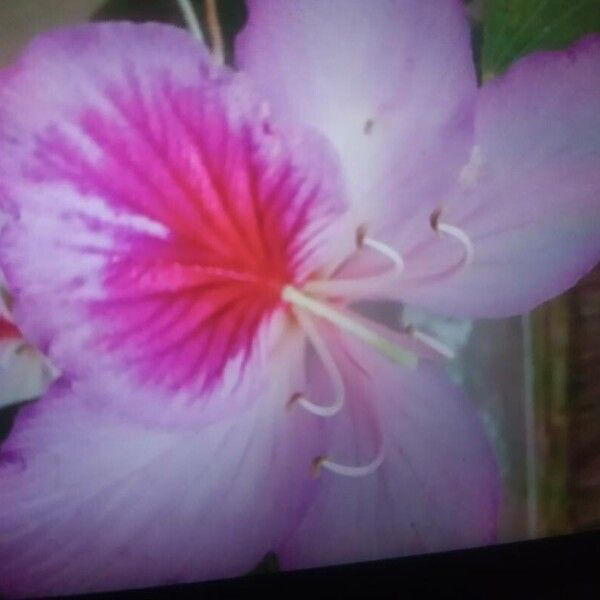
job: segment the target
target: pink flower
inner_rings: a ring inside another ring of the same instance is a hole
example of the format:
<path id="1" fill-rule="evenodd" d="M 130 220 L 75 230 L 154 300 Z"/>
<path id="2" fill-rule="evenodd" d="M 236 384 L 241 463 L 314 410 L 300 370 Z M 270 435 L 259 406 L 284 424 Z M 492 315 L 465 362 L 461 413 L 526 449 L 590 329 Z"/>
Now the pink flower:
<path id="1" fill-rule="evenodd" d="M 520 61 L 509 73 L 477 90 L 465 16 L 460 2 L 350 2 L 338 0 L 296 2 L 249 1 L 249 20 L 236 45 L 239 73 L 215 65 L 206 50 L 183 31 L 159 25 L 104 24 L 65 29 L 39 37 L 0 79 L 0 195 L 10 217 L 2 235 L 1 262 L 15 298 L 15 321 L 64 374 L 41 401 L 21 411 L 0 453 L 0 589 L 11 595 L 80 592 L 230 576 L 250 570 L 266 552 L 275 549 L 285 569 L 484 544 L 494 541 L 499 485 L 494 459 L 474 410 L 436 362 L 448 349 L 418 332 L 398 332 L 360 316 L 349 302 L 362 299 L 417 303 L 446 315 L 500 317 L 524 312 L 570 286 L 597 262 L 600 254 L 600 38 L 589 37 L 567 52 L 538 54 Z"/>

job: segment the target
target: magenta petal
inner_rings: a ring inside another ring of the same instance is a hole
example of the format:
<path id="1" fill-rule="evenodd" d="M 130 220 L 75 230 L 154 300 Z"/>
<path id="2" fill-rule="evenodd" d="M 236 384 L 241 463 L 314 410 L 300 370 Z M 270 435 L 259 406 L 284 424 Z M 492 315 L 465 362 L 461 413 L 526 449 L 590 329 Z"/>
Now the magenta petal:
<path id="1" fill-rule="evenodd" d="M 368 0 L 305 0 L 301 4 L 276 0 L 249 0 L 249 21 L 237 40 L 236 55 L 240 67 L 251 76 L 271 103 L 275 114 L 292 121 L 309 124 L 328 136 L 339 153 L 352 197 L 355 221 L 366 220 L 375 232 L 400 243 L 405 222 L 416 211 L 435 207 L 465 160 L 471 139 L 476 85 L 470 45 L 470 33 L 461 1 L 449 0 L 441 2 Z"/>
<path id="2" fill-rule="evenodd" d="M 344 371 L 346 379 L 347 407 L 328 423 L 332 433 L 326 454 L 344 464 L 366 464 L 376 454 L 374 419 L 381 429 L 385 452 L 384 462 L 374 473 L 360 477 L 346 477 L 323 470 L 320 475 L 320 487 L 305 517 L 296 531 L 280 550 L 283 565 L 287 568 L 300 568 L 393 557 L 402 555 L 476 546 L 495 542 L 495 536 L 500 484 L 494 457 L 475 409 L 443 372 L 424 364 L 416 371 L 409 371 L 376 357 L 358 354 L 356 347 L 351 356 L 359 363 L 346 360 Z"/>
<path id="3" fill-rule="evenodd" d="M 268 397 L 243 414 L 197 431 L 169 432 L 127 423 L 111 413 L 96 410 L 58 383 L 45 399 L 19 413 L 12 435 L 0 451 L 0 591 L 10 596 L 48 595 L 147 586 L 240 575 L 254 567 L 298 521 L 315 484 L 310 472 L 310 461 L 319 450 L 319 422 L 302 413 L 290 414 L 284 403 Z"/>
<path id="4" fill-rule="evenodd" d="M 472 239 L 475 258 L 469 267 L 456 269 L 463 255 L 462 245 L 450 237 L 440 239 L 425 222 L 421 239 L 406 256 L 408 267 L 401 293 L 402 298 L 442 313 L 478 317 L 500 317 L 524 312 L 569 288 L 600 260 L 600 37 L 596 35 L 584 39 L 567 51 L 539 53 L 521 60 L 504 75 L 483 86 L 478 103 L 475 141 L 470 162 L 463 169 L 458 187 L 441 208 L 440 221 L 459 227 Z"/>
<path id="5" fill-rule="evenodd" d="M 179 28 L 156 25 L 111 24 L 85 26 L 46 34 L 33 43 L 3 78 L 0 88 L 0 176 L 3 188 L 2 200 L 12 213 L 3 235 L 1 257 L 15 299 L 15 319 L 28 338 L 44 349 L 67 376 L 94 382 L 105 397 L 122 400 L 123 410 L 148 412 L 149 420 L 192 423 L 194 413 L 210 419 L 236 407 L 232 398 L 241 377 L 267 369 L 270 354 L 280 332 L 281 285 L 302 280 L 320 264 L 323 233 L 343 208 L 336 161 L 327 143 L 315 134 L 280 130 L 265 116 L 262 104 L 243 76 L 213 65 L 205 49 Z M 143 408 L 133 405 L 144 396 Z"/>

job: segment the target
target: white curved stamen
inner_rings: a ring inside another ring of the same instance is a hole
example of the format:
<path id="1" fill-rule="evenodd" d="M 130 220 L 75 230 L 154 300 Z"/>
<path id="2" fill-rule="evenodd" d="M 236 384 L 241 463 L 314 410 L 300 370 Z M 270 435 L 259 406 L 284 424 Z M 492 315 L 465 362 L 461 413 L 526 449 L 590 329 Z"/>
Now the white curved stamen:
<path id="1" fill-rule="evenodd" d="M 333 306 L 310 296 L 290 285 L 285 285 L 281 293 L 282 300 L 328 321 L 334 325 L 360 339 L 391 360 L 410 368 L 415 368 L 419 362 L 416 354 L 403 348 L 369 328 L 358 320 L 338 310 Z"/>
<path id="2" fill-rule="evenodd" d="M 328 296 L 359 297 L 364 297 L 366 289 L 372 288 L 376 289 L 380 286 L 386 284 L 395 279 L 401 274 L 404 268 L 404 261 L 400 253 L 382 242 L 361 234 L 360 229 L 357 235 L 357 245 L 359 249 L 366 246 L 387 258 L 391 263 L 391 268 L 380 274 L 361 278 L 317 280 L 308 282 L 303 286 L 303 290 L 309 293 Z"/>
<path id="3" fill-rule="evenodd" d="M 393 264 L 398 274 L 404 269 L 404 261 L 399 252 L 398 252 L 388 245 L 382 242 L 366 236 L 362 240 L 362 244 L 369 247 L 387 257 Z"/>
<path id="4" fill-rule="evenodd" d="M 321 468 L 324 468 L 336 474 L 348 477 L 361 477 L 369 475 L 373 473 L 380 467 L 384 460 L 385 456 L 383 448 L 381 446 L 374 460 L 367 464 L 354 466 L 341 464 L 333 461 L 325 456 L 317 457 L 313 463 L 314 475 L 318 476 Z"/>
<path id="5" fill-rule="evenodd" d="M 463 266 L 468 266 L 472 261 L 474 257 L 474 246 L 469 236 L 461 229 L 452 225 L 437 221 L 434 227 L 435 231 L 451 236 L 461 243 L 464 249 L 464 257 L 462 263 Z"/>
<path id="6" fill-rule="evenodd" d="M 335 401 L 330 405 L 324 406 L 315 404 L 307 399 L 304 395 L 300 394 L 296 395 L 291 398 L 289 406 L 297 404 L 309 412 L 318 416 L 325 417 L 329 417 L 333 416 L 339 412 L 343 406 L 345 397 L 345 392 L 343 380 L 339 370 L 328 348 L 309 315 L 298 309 L 297 308 L 294 312 L 303 329 L 322 363 L 330 378 L 335 392 Z"/>
<path id="7" fill-rule="evenodd" d="M 436 338 L 428 334 L 417 329 L 411 325 L 406 328 L 406 333 L 415 339 L 419 341 L 449 360 L 455 359 L 455 352 L 451 348 Z"/>
<path id="8" fill-rule="evenodd" d="M 197 17 L 195 13 L 194 9 L 190 0 L 177 0 L 180 9 L 186 25 L 191 34 L 200 42 L 204 44 L 204 37 Z"/>

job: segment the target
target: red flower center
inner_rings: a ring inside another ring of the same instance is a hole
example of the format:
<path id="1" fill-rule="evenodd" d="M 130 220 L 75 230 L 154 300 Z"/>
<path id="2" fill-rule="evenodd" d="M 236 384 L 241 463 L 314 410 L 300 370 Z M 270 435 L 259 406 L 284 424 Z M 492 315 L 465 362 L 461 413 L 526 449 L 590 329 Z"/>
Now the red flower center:
<path id="1" fill-rule="evenodd" d="M 242 97 L 232 76 L 193 87 L 174 86 L 167 78 L 150 99 L 142 92 L 143 85 L 132 72 L 127 87 L 107 86 L 101 107 L 89 107 L 78 118 L 77 145 L 72 143 L 72 133 L 52 126 L 38 142 L 36 177 L 45 181 L 64 182 L 85 196 L 78 209 L 62 216 L 67 219 L 81 219 L 86 234 L 82 241 L 64 240 L 94 260 L 102 260 L 102 280 L 96 284 L 102 291 L 86 305 L 92 318 L 103 320 L 99 344 L 122 357 L 147 381 L 168 382 L 175 389 L 197 381 L 204 390 L 217 382 L 231 358 L 250 356 L 257 333 L 277 308 L 284 306 L 280 296 L 284 285 L 299 283 L 318 267 L 314 257 L 320 233 L 342 209 L 332 167 L 323 160 L 322 140 L 281 135 L 266 121 L 259 106 Z M 74 288 L 91 285 L 79 277 L 73 281 Z M 90 152 L 81 153 L 81 135 Z"/>

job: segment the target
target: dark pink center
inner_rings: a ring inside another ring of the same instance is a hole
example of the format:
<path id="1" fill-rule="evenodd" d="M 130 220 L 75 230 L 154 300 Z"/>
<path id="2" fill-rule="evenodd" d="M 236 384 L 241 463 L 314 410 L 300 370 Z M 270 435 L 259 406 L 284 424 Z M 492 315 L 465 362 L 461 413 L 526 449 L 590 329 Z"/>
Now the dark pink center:
<path id="1" fill-rule="evenodd" d="M 174 389 L 197 381 L 203 390 L 216 384 L 231 358 L 241 358 L 242 367 L 254 349 L 258 331 L 281 305 L 281 286 L 304 279 L 314 267 L 315 240 L 340 209 L 324 191 L 322 167 L 309 142 L 283 137 L 261 118 L 257 108 L 240 98 L 237 84 L 226 79 L 191 87 L 175 86 L 164 76 L 159 89 L 150 90 L 131 72 L 127 87 L 107 86 L 101 106 L 91 106 L 79 115 L 77 136 L 83 136 L 88 149 L 82 153 L 82 143 L 58 124 L 39 138 L 35 176 L 43 181 L 64 182 L 81 196 L 80 209 L 65 211 L 63 219 L 78 219 L 89 234 L 89 241 L 70 241 L 77 251 L 102 262 L 101 276 L 97 284 L 104 291 L 85 304 L 91 318 L 100 322 L 97 340 L 102 349 L 114 352 L 145 380 L 165 382 Z M 90 281 L 73 280 L 74 295 Z"/>

